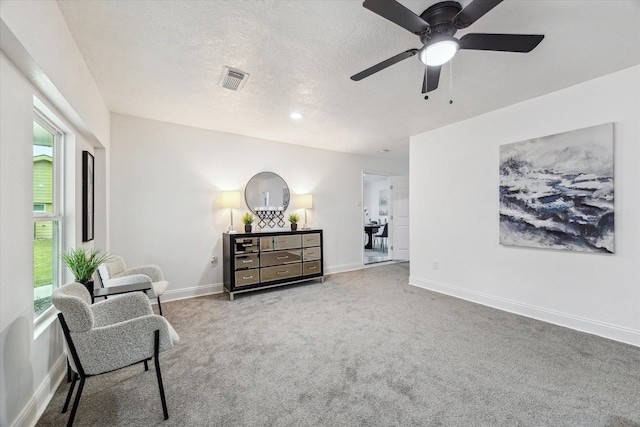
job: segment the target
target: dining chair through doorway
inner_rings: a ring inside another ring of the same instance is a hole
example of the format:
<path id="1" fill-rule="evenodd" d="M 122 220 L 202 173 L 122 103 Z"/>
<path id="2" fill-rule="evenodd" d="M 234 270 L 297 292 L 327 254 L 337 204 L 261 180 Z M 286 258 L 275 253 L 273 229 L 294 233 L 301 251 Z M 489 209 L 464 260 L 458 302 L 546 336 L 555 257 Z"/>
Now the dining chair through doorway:
<path id="1" fill-rule="evenodd" d="M 377 234 L 374 235 L 374 245 L 375 247 L 375 242 L 379 241 L 381 249 L 385 248 L 386 246 L 388 235 L 388 223 L 385 223 L 383 228 L 381 232 Z"/>

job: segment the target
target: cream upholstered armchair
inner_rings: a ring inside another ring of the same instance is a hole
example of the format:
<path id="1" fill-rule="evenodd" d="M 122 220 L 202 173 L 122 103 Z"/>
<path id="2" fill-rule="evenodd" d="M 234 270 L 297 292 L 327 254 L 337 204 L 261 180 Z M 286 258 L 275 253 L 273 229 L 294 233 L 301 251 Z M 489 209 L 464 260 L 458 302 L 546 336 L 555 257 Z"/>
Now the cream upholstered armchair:
<path id="1" fill-rule="evenodd" d="M 179 342 L 179 335 L 164 317 L 154 314 L 148 297 L 140 292 L 129 293 L 91 305 L 91 297 L 84 285 L 77 283 L 70 283 L 54 291 L 52 295 L 52 303 L 60 312 L 58 316 L 65 338 L 70 367 L 73 372 L 73 379 L 62 412 L 66 412 L 78 378 L 80 381 L 67 426 L 72 426 L 86 378 L 126 367 L 138 363 L 144 363 L 145 370 L 148 370 L 147 360 L 154 359 L 164 418 L 168 420 L 168 414 L 158 355 L 161 352 L 171 348 Z"/>
<path id="2" fill-rule="evenodd" d="M 148 282 L 152 282 L 152 289 L 146 291 L 149 298 L 157 298 L 159 311 L 162 316 L 162 310 L 160 296 L 168 289 L 169 282 L 165 280 L 162 271 L 158 265 L 145 265 L 131 268 L 127 268 L 124 259 L 119 256 L 113 255 L 105 262 L 99 266 L 98 273 L 103 287 L 110 287 Z"/>

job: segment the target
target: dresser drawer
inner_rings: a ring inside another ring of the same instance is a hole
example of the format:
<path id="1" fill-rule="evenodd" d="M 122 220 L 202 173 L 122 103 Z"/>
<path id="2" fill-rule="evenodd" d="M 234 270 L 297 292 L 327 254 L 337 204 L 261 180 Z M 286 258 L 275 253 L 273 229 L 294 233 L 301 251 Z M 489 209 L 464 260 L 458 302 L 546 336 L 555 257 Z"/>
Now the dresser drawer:
<path id="1" fill-rule="evenodd" d="M 259 267 L 259 254 L 250 254 L 248 255 L 239 255 L 235 257 L 235 270 L 240 270 Z"/>
<path id="2" fill-rule="evenodd" d="M 235 254 L 250 253 L 259 253 L 259 241 L 258 237 L 252 238 L 241 237 L 243 238 L 235 238 L 234 241 L 235 248 L 234 249 Z"/>
<path id="3" fill-rule="evenodd" d="M 260 245 L 261 251 L 282 250 L 284 249 L 299 248 L 301 247 L 301 235 L 285 235 L 283 236 L 261 237 L 260 240 Z"/>
<path id="4" fill-rule="evenodd" d="M 320 233 L 309 233 L 311 234 L 306 234 L 302 235 L 302 247 L 320 246 L 321 242 Z"/>
<path id="5" fill-rule="evenodd" d="M 260 263 L 261 267 L 278 265 L 294 263 L 299 263 L 302 259 L 301 257 L 302 253 L 302 249 L 294 249 L 296 250 L 280 251 L 266 252 L 261 254 Z"/>
<path id="6" fill-rule="evenodd" d="M 303 263 L 303 275 L 305 276 L 310 275 L 317 274 L 321 273 L 321 261 L 313 261 L 311 262 L 307 262 Z"/>
<path id="7" fill-rule="evenodd" d="M 318 260 L 321 258 L 321 248 L 319 247 L 310 247 L 312 248 L 307 248 L 303 249 L 303 261 L 307 261 Z"/>
<path id="8" fill-rule="evenodd" d="M 244 270 L 235 272 L 235 287 L 239 287 L 259 283 L 260 281 L 260 269 L 251 269 L 249 270 Z"/>
<path id="9" fill-rule="evenodd" d="M 298 277 L 302 275 L 302 263 L 297 263 L 298 264 L 276 266 L 261 268 L 260 270 L 261 282 L 267 282 L 290 278 Z"/>

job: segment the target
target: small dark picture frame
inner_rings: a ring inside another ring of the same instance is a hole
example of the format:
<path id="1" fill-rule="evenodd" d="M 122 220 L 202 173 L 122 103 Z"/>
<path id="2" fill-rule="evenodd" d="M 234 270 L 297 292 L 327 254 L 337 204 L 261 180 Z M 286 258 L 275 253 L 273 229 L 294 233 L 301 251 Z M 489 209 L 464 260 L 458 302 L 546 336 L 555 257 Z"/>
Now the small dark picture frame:
<path id="1" fill-rule="evenodd" d="M 94 239 L 94 158 L 92 154 L 87 151 L 83 151 L 82 184 L 82 241 L 87 242 Z"/>

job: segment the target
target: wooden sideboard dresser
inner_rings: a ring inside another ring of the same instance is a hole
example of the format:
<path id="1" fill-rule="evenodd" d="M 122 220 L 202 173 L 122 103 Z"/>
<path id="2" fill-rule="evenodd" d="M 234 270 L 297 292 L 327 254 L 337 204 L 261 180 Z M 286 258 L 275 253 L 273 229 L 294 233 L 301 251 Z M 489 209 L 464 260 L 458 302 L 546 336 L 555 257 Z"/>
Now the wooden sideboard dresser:
<path id="1" fill-rule="evenodd" d="M 323 237 L 322 230 L 309 230 L 251 233 L 223 233 L 223 241 L 224 289 L 229 293 L 231 302 L 234 298 L 234 294 L 315 279 L 323 279 Z"/>

